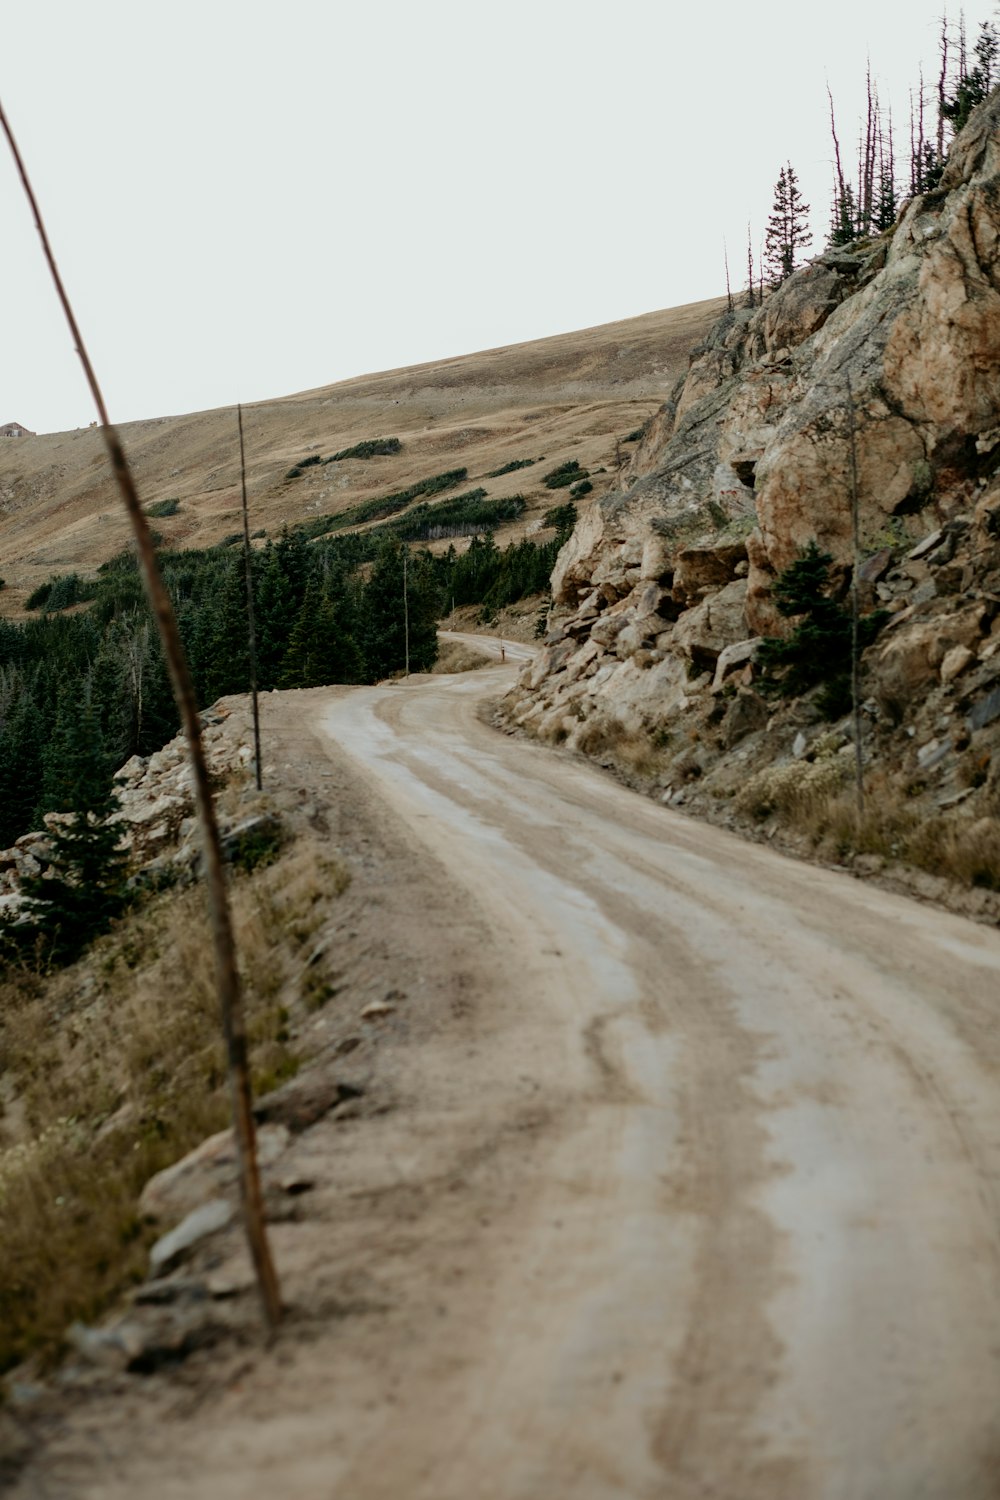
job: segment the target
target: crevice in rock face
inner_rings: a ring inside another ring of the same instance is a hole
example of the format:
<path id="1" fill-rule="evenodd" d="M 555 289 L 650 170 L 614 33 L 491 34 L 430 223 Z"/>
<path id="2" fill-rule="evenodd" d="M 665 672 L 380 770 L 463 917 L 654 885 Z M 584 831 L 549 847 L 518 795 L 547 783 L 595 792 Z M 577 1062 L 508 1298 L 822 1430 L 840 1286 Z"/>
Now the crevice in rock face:
<path id="1" fill-rule="evenodd" d="M 752 491 L 756 476 L 757 460 L 732 460 L 732 466 L 742 484 Z"/>

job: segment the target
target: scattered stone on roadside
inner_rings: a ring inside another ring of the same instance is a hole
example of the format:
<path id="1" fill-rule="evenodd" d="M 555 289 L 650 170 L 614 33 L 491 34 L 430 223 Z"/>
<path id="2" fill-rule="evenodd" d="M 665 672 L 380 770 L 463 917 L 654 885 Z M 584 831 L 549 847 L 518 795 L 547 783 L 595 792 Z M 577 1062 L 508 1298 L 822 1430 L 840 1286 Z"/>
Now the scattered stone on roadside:
<path id="1" fill-rule="evenodd" d="M 947 651 L 941 663 L 940 670 L 940 676 L 942 683 L 948 683 L 958 677 L 975 659 L 975 653 L 965 645 L 957 644 Z"/>
<path id="2" fill-rule="evenodd" d="M 346 1100 L 363 1097 L 365 1090 L 363 1084 L 338 1078 L 330 1078 L 317 1071 L 300 1075 L 257 1101 L 254 1107 L 254 1117 L 264 1128 L 258 1132 L 258 1138 L 268 1130 L 279 1129 L 299 1134 Z"/>
<path id="3" fill-rule="evenodd" d="M 924 557 L 936 547 L 942 540 L 944 536 L 944 529 L 936 529 L 923 539 L 907 555 L 909 561 L 916 561 Z"/>
<path id="4" fill-rule="evenodd" d="M 226 1227 L 234 1217 L 235 1209 L 229 1201 L 224 1199 L 213 1199 L 195 1209 L 173 1229 L 154 1244 L 150 1252 L 150 1263 L 152 1271 L 159 1277 L 178 1264 L 200 1241 Z"/>
<path id="5" fill-rule="evenodd" d="M 139 1206 L 141 1214 L 155 1220 L 180 1221 L 208 1200 L 217 1198 L 237 1183 L 239 1170 L 236 1142 L 231 1128 L 208 1138 L 183 1158 L 150 1178 L 140 1196 Z M 278 1159 L 287 1147 L 290 1137 L 289 1130 L 281 1123 L 268 1123 L 257 1131 L 257 1152 L 259 1165 L 265 1169 Z"/>
<path id="6" fill-rule="evenodd" d="M 360 1013 L 360 1019 L 365 1020 L 375 1020 L 395 1014 L 396 1006 L 388 1001 L 372 1001 L 364 1007 Z"/>

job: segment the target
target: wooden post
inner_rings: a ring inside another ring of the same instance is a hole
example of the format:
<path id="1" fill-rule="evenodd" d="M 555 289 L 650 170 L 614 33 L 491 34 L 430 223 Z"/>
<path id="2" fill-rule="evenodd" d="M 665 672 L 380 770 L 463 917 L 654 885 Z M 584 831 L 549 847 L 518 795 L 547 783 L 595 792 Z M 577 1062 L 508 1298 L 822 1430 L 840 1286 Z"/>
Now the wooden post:
<path id="1" fill-rule="evenodd" d="M 252 707 L 256 789 L 262 791 L 262 773 L 255 626 L 251 549 L 250 544 L 242 407 L 239 403 L 237 407 L 239 442 L 243 530 L 247 601 L 249 666 Z"/>
<path id="2" fill-rule="evenodd" d="M 408 678 L 410 672 L 409 663 L 409 625 L 407 577 L 408 549 L 404 541 L 403 546 L 403 597 L 404 619 L 405 674 Z"/>
<path id="3" fill-rule="evenodd" d="M 856 421 L 851 378 L 846 374 L 849 447 L 850 457 L 850 491 L 853 557 L 851 597 L 852 631 L 852 704 L 854 729 L 856 793 L 859 830 L 864 814 L 863 758 L 861 739 L 860 672 L 860 539 Z"/>

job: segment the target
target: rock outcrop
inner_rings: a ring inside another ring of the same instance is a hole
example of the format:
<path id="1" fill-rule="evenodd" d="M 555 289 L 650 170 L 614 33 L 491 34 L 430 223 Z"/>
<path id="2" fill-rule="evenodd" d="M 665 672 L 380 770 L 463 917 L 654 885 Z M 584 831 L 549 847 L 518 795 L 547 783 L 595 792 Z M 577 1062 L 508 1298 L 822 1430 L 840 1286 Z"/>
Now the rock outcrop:
<path id="1" fill-rule="evenodd" d="M 918 714 L 938 712 L 941 692 L 972 735 L 1000 678 L 1000 321 L 1000 94 L 992 95 L 956 139 L 940 188 L 907 202 L 893 230 L 875 240 L 829 251 L 799 270 L 759 308 L 728 312 L 692 356 L 690 370 L 653 421 L 632 460 L 625 486 L 585 514 L 560 555 L 553 578 L 554 607 L 542 651 L 504 704 L 507 724 L 597 755 L 624 739 L 678 748 L 663 760 L 662 782 L 674 793 L 680 780 L 701 776 L 774 717 L 753 692 L 755 638 L 786 629 L 773 603 L 774 580 L 812 539 L 831 554 L 845 590 L 852 570 L 852 456 L 855 461 L 863 562 L 859 580 L 865 606 L 888 609 L 892 621 L 864 659 L 872 756 L 879 736 L 903 728 L 919 740 Z"/>
<path id="2" fill-rule="evenodd" d="M 193 786 L 184 737 L 179 735 L 148 757 L 133 756 L 114 776 L 121 811 L 116 815 L 122 831 L 119 845 L 128 852 L 133 873 L 170 868 L 176 876 L 193 870 L 199 854 Z M 254 753 L 240 732 L 229 730 L 230 710 L 221 702 L 202 714 L 203 739 L 210 775 L 217 784 L 249 773 Z M 43 874 L 48 865 L 50 853 L 46 828 L 21 835 L 12 848 L 0 851 L 0 916 L 15 917 L 21 906 L 21 877 Z M 238 839 L 242 826 L 239 819 L 222 813 L 219 820 L 224 842 Z M 50 828 L 66 815 L 48 813 L 43 821 Z"/>

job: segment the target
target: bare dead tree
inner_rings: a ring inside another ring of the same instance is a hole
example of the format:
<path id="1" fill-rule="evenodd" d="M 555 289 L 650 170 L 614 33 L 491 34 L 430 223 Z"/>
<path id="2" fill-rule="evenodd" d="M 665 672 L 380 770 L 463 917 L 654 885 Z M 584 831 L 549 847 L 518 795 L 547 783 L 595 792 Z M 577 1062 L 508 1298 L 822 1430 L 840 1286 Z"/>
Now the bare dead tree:
<path id="1" fill-rule="evenodd" d="M 273 1332 L 282 1313 L 279 1287 L 266 1234 L 256 1150 L 245 1023 L 232 922 L 224 874 L 220 840 L 195 695 L 172 604 L 158 568 L 151 534 L 140 502 L 133 475 L 116 429 L 112 426 L 102 392 L 61 277 L 28 173 L 6 114 L 0 102 L 0 122 L 31 210 L 48 268 L 94 400 L 108 457 L 132 526 L 149 601 L 157 624 L 177 705 L 187 740 L 205 860 L 207 893 L 221 1015 L 225 1035 L 245 1226 L 266 1322 Z"/>
<path id="2" fill-rule="evenodd" d="M 841 151 L 836 125 L 834 103 L 831 91 L 828 84 L 827 89 L 829 105 L 831 134 L 834 148 L 834 161 L 837 197 L 835 206 L 837 215 L 842 214 L 847 203 L 847 191 L 843 171 Z"/>
<path id="3" fill-rule="evenodd" d="M 939 43 L 940 65 L 937 90 L 938 96 L 938 112 L 936 158 L 938 162 L 943 161 L 944 156 L 949 56 L 949 38 L 947 16 L 942 16 Z"/>
<path id="4" fill-rule="evenodd" d="M 752 309 L 755 305 L 754 266 L 752 247 L 752 236 L 751 227 L 748 222 L 747 231 L 747 255 L 748 277 L 748 288 L 746 302 L 746 307 Z"/>
<path id="5" fill-rule="evenodd" d="M 242 405 L 238 404 L 237 409 L 240 459 L 241 490 L 247 606 L 249 667 L 252 707 L 256 789 L 262 791 L 262 770 L 256 647 L 253 582 L 249 524 Z"/>
<path id="6" fill-rule="evenodd" d="M 727 245 L 724 237 L 724 257 L 727 303 L 727 311 L 731 313 L 734 309 L 734 305 L 731 288 L 731 284 Z"/>

